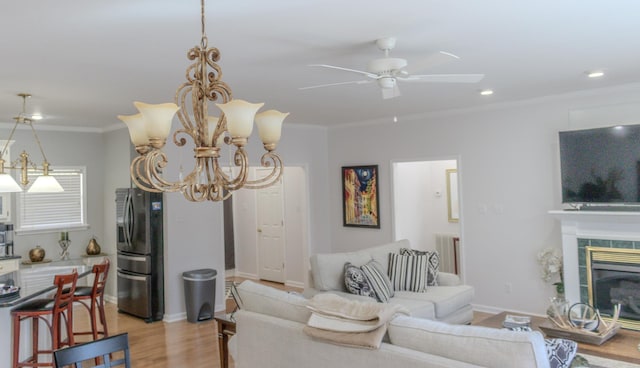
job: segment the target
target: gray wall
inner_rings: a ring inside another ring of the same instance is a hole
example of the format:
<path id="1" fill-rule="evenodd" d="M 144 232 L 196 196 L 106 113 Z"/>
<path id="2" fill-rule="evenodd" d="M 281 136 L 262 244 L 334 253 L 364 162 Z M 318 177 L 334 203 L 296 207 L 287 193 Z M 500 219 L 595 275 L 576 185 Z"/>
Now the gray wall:
<path id="1" fill-rule="evenodd" d="M 392 240 L 390 162 L 431 157 L 460 157 L 459 174 L 462 212 L 460 225 L 462 234 L 463 272 L 467 282 L 476 288 L 474 302 L 481 307 L 543 313 L 554 288 L 541 280 L 536 255 L 543 247 L 561 247 L 559 224 L 546 211 L 561 208 L 559 168 L 558 131 L 578 127 L 569 118 L 571 111 L 606 107 L 623 102 L 640 100 L 640 85 L 630 85 L 612 89 L 605 89 L 519 102 L 470 111 L 461 111 L 427 116 L 410 121 L 401 118 L 401 123 L 337 128 L 329 131 L 329 151 L 331 242 L 335 251 L 358 249 Z M 380 164 L 380 206 L 381 229 L 377 230 L 342 227 L 341 211 L 340 166 L 353 164 Z M 354 137 L 367 144 L 354 146 Z M 616 121 L 601 121 L 604 126 Z M 513 286 L 510 294 L 505 284 Z"/>

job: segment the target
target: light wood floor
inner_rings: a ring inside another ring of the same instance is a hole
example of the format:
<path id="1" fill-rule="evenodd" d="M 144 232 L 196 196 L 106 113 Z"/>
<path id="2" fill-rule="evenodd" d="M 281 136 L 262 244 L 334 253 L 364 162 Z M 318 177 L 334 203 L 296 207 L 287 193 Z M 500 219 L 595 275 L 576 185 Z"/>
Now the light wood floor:
<path id="1" fill-rule="evenodd" d="M 160 322 L 146 323 L 138 318 L 118 312 L 116 304 L 106 303 L 107 324 L 111 335 L 128 332 L 133 368 L 195 367 L 220 368 L 217 334 L 217 328 L 214 320 L 190 323 L 185 320 L 170 323 Z M 79 330 L 84 330 L 89 323 L 87 311 L 77 307 L 74 311 L 74 329 L 76 325 Z M 261 282 L 267 285 L 282 289 L 300 291 L 300 289 L 286 287 L 281 284 L 269 282 Z M 231 311 L 233 307 L 233 303 L 230 299 L 227 303 L 227 308 Z M 240 282 L 244 280 L 240 278 L 234 278 L 233 281 Z M 87 341 L 87 338 L 80 337 L 80 341 Z M 229 367 L 233 367 L 232 361 Z"/>

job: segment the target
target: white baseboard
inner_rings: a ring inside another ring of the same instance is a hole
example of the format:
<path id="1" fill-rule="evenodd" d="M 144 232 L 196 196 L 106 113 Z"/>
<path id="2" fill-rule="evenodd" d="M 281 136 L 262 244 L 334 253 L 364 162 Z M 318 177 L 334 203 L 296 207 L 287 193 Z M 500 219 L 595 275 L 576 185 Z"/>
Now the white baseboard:
<path id="1" fill-rule="evenodd" d="M 487 313 L 493 314 L 497 314 L 502 312 L 506 309 L 493 306 L 489 306 L 476 304 L 472 304 L 472 307 L 474 311 Z M 515 314 L 521 314 L 537 316 L 542 317 L 548 317 L 545 315 L 543 315 L 535 313 L 524 311 L 509 309 L 509 312 L 511 312 Z"/>
<path id="2" fill-rule="evenodd" d="M 286 281 L 285 282 L 285 286 L 293 287 L 297 288 L 304 289 L 304 282 L 292 281 L 293 280 L 288 280 Z"/>
<path id="3" fill-rule="evenodd" d="M 254 274 L 247 273 L 241 272 L 236 271 L 235 274 L 236 277 L 240 277 L 249 279 L 256 280 L 258 279 L 258 275 Z"/>
<path id="4" fill-rule="evenodd" d="M 115 296 L 105 294 L 104 297 L 104 301 L 109 303 L 116 304 L 117 304 L 117 297 L 113 297 Z"/>
<path id="5" fill-rule="evenodd" d="M 163 322 L 165 322 L 170 323 L 179 321 L 184 320 L 188 317 L 186 317 L 186 312 L 179 312 L 181 313 L 168 314 L 164 314 L 163 318 Z"/>

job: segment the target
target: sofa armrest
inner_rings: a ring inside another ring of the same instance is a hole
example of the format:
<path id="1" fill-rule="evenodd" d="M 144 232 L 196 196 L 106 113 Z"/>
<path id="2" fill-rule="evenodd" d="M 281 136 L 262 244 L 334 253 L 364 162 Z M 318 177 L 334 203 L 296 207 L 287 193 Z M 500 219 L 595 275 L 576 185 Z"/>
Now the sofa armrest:
<path id="1" fill-rule="evenodd" d="M 455 286 L 462 285 L 462 282 L 459 276 L 455 274 L 443 272 L 439 272 L 438 275 L 437 281 L 439 286 Z"/>

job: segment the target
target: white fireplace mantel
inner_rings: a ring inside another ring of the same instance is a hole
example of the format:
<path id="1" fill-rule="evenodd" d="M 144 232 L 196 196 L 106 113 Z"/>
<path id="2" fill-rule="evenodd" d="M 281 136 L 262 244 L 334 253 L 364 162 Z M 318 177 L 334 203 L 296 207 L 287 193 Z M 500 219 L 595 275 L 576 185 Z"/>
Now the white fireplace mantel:
<path id="1" fill-rule="evenodd" d="M 599 239 L 640 241 L 640 212 L 629 212 L 597 211 L 553 210 L 548 213 L 559 219 L 561 223 L 565 293 L 567 299 L 574 302 L 580 301 L 580 283 L 578 269 L 579 265 L 578 250 L 578 239 Z"/>

